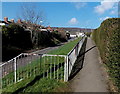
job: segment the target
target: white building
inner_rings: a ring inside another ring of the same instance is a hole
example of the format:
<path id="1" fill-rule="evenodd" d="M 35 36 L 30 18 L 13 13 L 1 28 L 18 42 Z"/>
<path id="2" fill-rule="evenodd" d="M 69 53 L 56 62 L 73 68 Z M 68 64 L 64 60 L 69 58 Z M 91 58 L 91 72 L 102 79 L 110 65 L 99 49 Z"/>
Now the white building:
<path id="1" fill-rule="evenodd" d="M 86 34 L 80 32 L 76 32 L 77 37 L 82 37 Z"/>
<path id="2" fill-rule="evenodd" d="M 0 21 L 0 26 L 2 26 L 7 25 L 5 23 L 1 23 Z"/>
<path id="3" fill-rule="evenodd" d="M 70 33 L 70 38 L 74 38 L 78 36 L 75 35 L 71 35 Z"/>
<path id="4" fill-rule="evenodd" d="M 48 30 L 46 29 L 40 29 L 40 31 L 48 32 Z"/>

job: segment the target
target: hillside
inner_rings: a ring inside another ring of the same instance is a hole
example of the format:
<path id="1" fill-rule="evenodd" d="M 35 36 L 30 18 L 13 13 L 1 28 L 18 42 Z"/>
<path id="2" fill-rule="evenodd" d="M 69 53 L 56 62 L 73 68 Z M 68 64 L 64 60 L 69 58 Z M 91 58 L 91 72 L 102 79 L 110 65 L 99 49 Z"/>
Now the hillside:
<path id="1" fill-rule="evenodd" d="M 90 32 L 94 29 L 83 28 L 79 28 L 67 27 L 51 27 L 54 29 L 59 29 L 63 31 L 70 31 L 71 34 L 76 34 L 76 32 Z"/>
<path id="2" fill-rule="evenodd" d="M 117 85 L 117 90 L 120 91 L 120 68 L 119 70 L 120 62 L 120 48 L 119 50 L 120 44 L 120 30 L 119 26 L 120 22 L 120 18 L 110 18 L 106 20 L 101 23 L 100 27 L 94 30 L 92 34 L 92 37 L 96 44 L 96 45 L 98 48 L 100 52 L 101 57 L 103 61 L 105 64 L 106 66 L 107 64 L 109 75 L 110 75 L 112 80 L 115 85 L 116 87 Z M 113 89 L 112 91 L 114 91 Z"/>

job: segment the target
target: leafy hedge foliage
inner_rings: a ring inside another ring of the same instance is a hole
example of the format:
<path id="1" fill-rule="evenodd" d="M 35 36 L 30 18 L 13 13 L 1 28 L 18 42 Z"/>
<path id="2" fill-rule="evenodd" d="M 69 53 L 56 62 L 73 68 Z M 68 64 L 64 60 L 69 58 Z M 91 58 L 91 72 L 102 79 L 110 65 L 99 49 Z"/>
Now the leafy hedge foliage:
<path id="1" fill-rule="evenodd" d="M 108 19 L 102 22 L 101 26 L 93 31 L 92 36 L 92 37 L 99 49 L 101 57 L 104 63 L 108 66 L 109 70 L 109 73 L 115 84 L 118 88 L 118 91 L 120 91 L 120 30 L 119 26 L 120 22 L 120 18 L 111 18 L 109 19 Z"/>
<path id="2" fill-rule="evenodd" d="M 32 44 L 30 34 L 30 32 L 26 31 L 20 26 L 16 24 L 11 24 L 7 26 L 3 26 L 2 29 L 2 58 L 3 56 L 2 61 L 11 59 L 12 58 L 19 54 L 25 50 L 27 50 L 31 48 L 32 48 Z"/>
<path id="3" fill-rule="evenodd" d="M 8 26 L 3 26 L 2 29 L 2 36 L 3 46 L 12 46 L 26 49 L 29 48 L 33 47 L 32 46 L 32 44 L 30 36 L 30 32 L 24 30 L 21 26 L 15 24 L 11 24 Z"/>
<path id="4" fill-rule="evenodd" d="M 61 31 L 63 32 L 56 31 L 54 31 L 51 33 L 53 37 L 62 42 L 66 42 L 67 40 L 67 38 L 65 32 Z"/>
<path id="5" fill-rule="evenodd" d="M 85 33 L 89 38 L 91 34 L 91 32 L 85 32 Z"/>

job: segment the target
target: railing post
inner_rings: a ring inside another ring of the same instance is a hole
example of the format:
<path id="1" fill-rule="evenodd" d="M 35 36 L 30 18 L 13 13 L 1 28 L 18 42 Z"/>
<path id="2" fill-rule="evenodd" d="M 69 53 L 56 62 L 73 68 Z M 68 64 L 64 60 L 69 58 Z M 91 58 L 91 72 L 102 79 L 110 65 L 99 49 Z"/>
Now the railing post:
<path id="1" fill-rule="evenodd" d="M 0 81 L 0 89 L 2 89 L 2 66 L 0 66 L 0 78 L 1 78 Z M 0 65 L 2 64 L 0 61 Z"/>
<path id="2" fill-rule="evenodd" d="M 67 69 L 67 80 L 68 82 L 69 72 L 69 64 L 68 55 L 66 58 L 67 67 L 66 65 Z"/>
<path id="3" fill-rule="evenodd" d="M 17 67 L 16 62 L 17 64 L 16 58 L 14 58 L 14 79 L 16 84 L 17 79 L 17 75 L 16 71 Z"/>
<path id="4" fill-rule="evenodd" d="M 66 83 L 66 70 L 67 72 L 66 67 L 66 62 L 67 64 L 66 60 L 66 56 L 65 58 L 64 62 L 65 60 L 64 67 L 64 80 Z"/>
<path id="5" fill-rule="evenodd" d="M 68 74 L 69 76 L 68 69 L 68 56 L 65 57 L 65 58 L 64 71 L 64 81 L 67 82 L 68 80 Z"/>

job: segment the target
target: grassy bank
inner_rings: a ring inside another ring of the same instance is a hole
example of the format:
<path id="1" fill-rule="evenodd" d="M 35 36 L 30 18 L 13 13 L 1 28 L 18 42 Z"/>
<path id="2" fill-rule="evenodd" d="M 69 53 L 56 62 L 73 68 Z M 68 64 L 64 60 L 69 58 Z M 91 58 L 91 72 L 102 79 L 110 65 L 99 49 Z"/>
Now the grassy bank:
<path id="1" fill-rule="evenodd" d="M 3 93 L 12 92 L 13 94 L 24 93 L 31 92 L 29 93 L 33 92 L 31 93 L 46 92 L 70 92 L 70 90 L 67 85 L 68 84 L 62 81 L 59 81 L 55 79 L 42 78 L 38 80 L 37 80 L 34 82 L 33 82 L 34 80 L 36 78 L 29 78 L 27 79 L 22 81 L 10 86 L 11 87 L 8 87 L 2 90 L 4 91 L 2 91 Z M 33 83 L 34 84 L 31 84 L 32 81 Z"/>
<path id="2" fill-rule="evenodd" d="M 120 22 L 120 18 L 111 18 L 109 19 L 108 19 L 102 22 L 100 27 L 93 31 L 95 32 L 92 33 L 92 37 L 96 44 L 100 52 L 101 57 L 103 61 L 107 66 L 109 70 L 108 69 L 109 73 L 109 74 L 111 78 L 114 83 L 115 87 L 116 85 L 118 89 L 116 90 L 120 92 L 120 67 L 119 69 L 120 63 L 120 47 L 119 49 L 120 45 L 120 30 L 119 26 Z"/>
<path id="3" fill-rule="evenodd" d="M 62 46 L 55 50 L 50 51 L 48 54 L 61 55 L 66 55 L 73 49 L 76 44 L 80 41 L 81 37 L 77 39 L 66 44 Z"/>
<path id="4" fill-rule="evenodd" d="M 14 84 L 14 72 L 12 72 L 7 75 L 2 79 L 3 83 L 3 92 L 32 92 L 56 92 L 56 90 L 60 92 L 66 92 L 68 91 L 67 84 L 63 82 L 64 76 L 64 58 L 62 57 L 53 57 L 55 58 L 47 57 L 45 57 L 41 58 L 34 60 L 29 64 L 25 66 L 18 69 L 17 72 L 17 80 L 26 79 Z M 82 38 L 79 38 L 75 40 L 65 44 L 57 49 L 50 52 L 48 53 L 51 54 L 59 54 L 66 55 L 78 42 Z M 51 74 L 52 78 L 50 80 L 50 73 L 48 73 L 48 76 L 44 78 L 42 78 L 44 73 L 48 71 L 46 70 L 50 70 L 55 66 L 60 67 L 58 70 L 57 68 L 55 72 Z M 10 84 L 8 86 L 7 82 L 9 79 Z M 46 60 L 46 62 L 44 65 L 44 60 Z M 65 91 L 63 88 L 65 85 Z M 58 78 L 60 80 L 55 80 Z M 38 84 L 41 83 L 43 84 Z M 59 63 L 58 61 L 59 59 Z M 54 75 L 55 73 L 55 77 Z M 53 61 L 55 62 L 52 62 Z"/>

